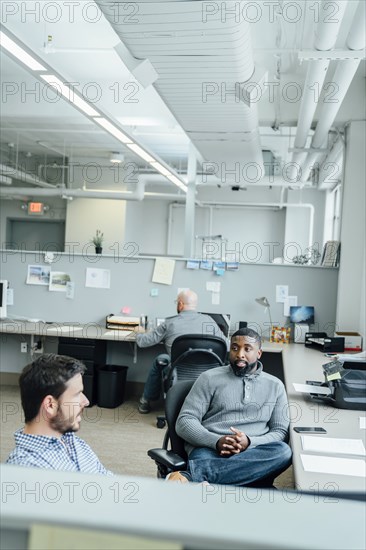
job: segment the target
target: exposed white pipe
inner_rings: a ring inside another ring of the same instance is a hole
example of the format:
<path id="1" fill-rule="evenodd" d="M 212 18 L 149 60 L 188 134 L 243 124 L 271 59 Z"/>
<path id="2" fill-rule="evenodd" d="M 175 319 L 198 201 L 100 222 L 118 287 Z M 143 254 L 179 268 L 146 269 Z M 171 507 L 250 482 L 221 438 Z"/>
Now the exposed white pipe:
<path id="1" fill-rule="evenodd" d="M 42 180 L 36 176 L 23 171 L 4 164 L 0 164 L 0 173 L 6 176 L 34 185 L 41 187 L 52 189 L 57 189 L 54 185 L 48 183 Z"/>
<path id="2" fill-rule="evenodd" d="M 145 199 L 154 200 L 170 200 L 176 202 L 180 202 L 185 203 L 186 199 L 185 195 L 167 193 L 151 192 L 146 192 L 144 193 L 144 197 Z M 196 202 L 197 206 L 199 204 L 197 200 Z"/>
<path id="3" fill-rule="evenodd" d="M 144 197 L 144 187 L 142 183 L 138 183 L 136 191 L 132 192 L 127 191 L 121 192 L 115 191 L 95 190 L 58 188 L 48 189 L 10 188 L 12 189 L 0 188 L 0 197 L 5 196 L 10 196 L 15 197 L 19 196 L 44 197 L 56 197 L 65 199 L 84 198 L 94 199 L 135 200 L 142 200 Z"/>
<path id="4" fill-rule="evenodd" d="M 341 24 L 348 4 L 348 0 L 340 0 L 331 2 L 337 16 L 329 19 L 329 0 L 322 0 L 319 12 L 320 19 L 316 28 L 314 46 L 317 50 L 324 51 L 330 50 L 334 48 Z"/>
<path id="5" fill-rule="evenodd" d="M 326 60 L 318 61 L 313 60 L 309 62 L 304 88 L 304 91 L 300 107 L 298 121 L 297 130 L 294 145 L 295 148 L 305 148 L 307 139 L 318 103 L 315 97 L 318 91 L 322 90 L 324 82 L 330 61 Z M 347 1 L 343 0 L 334 3 L 337 10 L 337 18 L 329 22 L 329 18 L 325 19 L 328 13 L 325 5 L 330 3 L 326 0 L 323 0 L 319 12 L 323 15 L 317 26 L 314 46 L 317 50 L 326 51 L 334 48 L 339 32 L 343 18 L 347 5 Z M 306 158 L 306 153 L 293 152 L 291 163 L 293 163 L 290 169 L 290 177 L 292 180 L 300 176 L 301 167 Z M 313 89 L 316 83 L 318 89 Z M 305 179 L 301 177 L 302 181 L 307 181 Z"/>
<path id="6" fill-rule="evenodd" d="M 357 60 L 345 60 L 339 61 L 333 78 L 338 87 L 336 94 L 336 102 L 323 104 L 319 117 L 319 121 L 314 134 L 312 142 L 312 148 L 322 148 L 327 139 L 329 131 L 341 106 L 361 60 Z M 359 49 L 365 48 L 365 31 L 364 27 L 365 15 L 365 1 L 361 0 L 358 5 L 346 42 L 346 46 L 351 50 L 355 46 Z M 307 181 L 312 168 L 320 157 L 321 153 L 314 152 L 308 155 L 303 166 L 302 175 L 302 181 Z"/>
<path id="7" fill-rule="evenodd" d="M 120 200 L 141 200 L 145 199 L 154 200 L 168 200 L 178 202 L 185 202 L 185 195 L 168 193 L 146 192 L 140 190 L 132 192 L 127 191 L 123 192 L 103 190 L 71 189 L 62 188 L 50 189 L 15 188 L 0 188 L 0 197 L 4 199 L 17 198 L 25 200 L 30 197 L 58 197 L 64 199 L 75 199 L 80 198 Z M 199 205 L 198 201 L 195 202 Z"/>
<path id="8" fill-rule="evenodd" d="M 352 26 L 348 35 L 346 44 L 349 49 L 354 51 L 361 50 L 365 47 L 365 0 L 360 0 L 352 23 Z"/>
<path id="9" fill-rule="evenodd" d="M 339 61 L 334 77 L 334 82 L 338 83 L 337 98 L 337 102 L 332 104 L 328 104 L 323 108 L 317 127 L 316 132 L 313 137 L 312 147 L 317 148 L 321 148 L 327 140 L 329 130 L 333 123 L 344 99 L 353 78 L 357 70 L 360 61 L 356 60 L 350 61 Z M 313 153 L 309 153 L 303 165 L 301 178 L 305 183 L 309 177 L 311 170 L 315 167 L 318 160 L 322 155 L 322 153 L 314 152 Z"/>
<path id="10" fill-rule="evenodd" d="M 283 166 L 282 173 L 283 171 L 283 177 L 277 176 L 272 176 L 268 175 L 258 181 L 254 182 L 246 181 L 244 185 L 246 187 L 292 187 L 296 185 L 296 181 L 303 186 L 305 184 L 298 178 L 289 176 L 290 172 L 290 164 Z M 226 184 L 224 186 L 218 177 L 214 175 L 209 175 L 197 174 L 197 186 L 202 187 L 207 186 L 211 187 L 219 184 L 223 187 L 229 187 L 237 185 L 234 181 L 230 183 L 230 181 Z"/>
<path id="11" fill-rule="evenodd" d="M 334 144 L 329 154 L 325 160 L 320 168 L 319 177 L 318 190 L 333 189 L 337 185 L 341 179 L 342 173 L 342 169 L 343 161 L 342 157 L 344 149 L 344 143 L 342 138 L 339 138 Z"/>

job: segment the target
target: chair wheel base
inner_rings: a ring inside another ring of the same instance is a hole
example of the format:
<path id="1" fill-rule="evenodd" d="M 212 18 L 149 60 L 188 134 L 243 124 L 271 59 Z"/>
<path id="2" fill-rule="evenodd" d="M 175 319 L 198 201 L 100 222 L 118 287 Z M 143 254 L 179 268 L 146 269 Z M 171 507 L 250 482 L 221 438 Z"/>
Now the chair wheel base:
<path id="1" fill-rule="evenodd" d="M 156 421 L 157 428 L 162 429 L 166 426 L 166 421 L 165 417 L 161 416 L 158 416 L 157 419 L 157 423 Z"/>

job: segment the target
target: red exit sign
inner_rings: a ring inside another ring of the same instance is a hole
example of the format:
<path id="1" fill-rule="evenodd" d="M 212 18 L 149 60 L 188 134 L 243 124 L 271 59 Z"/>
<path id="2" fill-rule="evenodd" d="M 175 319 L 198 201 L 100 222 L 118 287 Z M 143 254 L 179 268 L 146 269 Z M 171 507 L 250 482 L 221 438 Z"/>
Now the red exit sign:
<path id="1" fill-rule="evenodd" d="M 44 203 L 40 202 L 29 202 L 28 205 L 28 214 L 33 215 L 43 215 L 44 213 Z"/>

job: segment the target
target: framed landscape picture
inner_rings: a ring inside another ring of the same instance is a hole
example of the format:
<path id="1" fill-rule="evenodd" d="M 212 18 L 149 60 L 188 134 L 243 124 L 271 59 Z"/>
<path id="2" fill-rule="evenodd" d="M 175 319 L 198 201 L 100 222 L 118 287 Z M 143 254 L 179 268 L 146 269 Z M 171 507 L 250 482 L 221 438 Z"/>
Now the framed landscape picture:
<path id="1" fill-rule="evenodd" d="M 281 343 L 290 343 L 290 334 L 291 330 L 290 327 L 287 327 L 273 326 L 271 332 L 270 342 Z"/>

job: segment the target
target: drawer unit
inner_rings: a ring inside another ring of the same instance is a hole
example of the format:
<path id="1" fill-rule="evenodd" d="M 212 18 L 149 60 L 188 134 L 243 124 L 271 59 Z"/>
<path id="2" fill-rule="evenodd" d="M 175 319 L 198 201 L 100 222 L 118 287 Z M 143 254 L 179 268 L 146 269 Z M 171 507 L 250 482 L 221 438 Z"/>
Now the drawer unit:
<path id="1" fill-rule="evenodd" d="M 83 378 L 84 388 L 84 392 L 90 403 L 92 406 L 96 401 L 98 368 L 106 364 L 106 342 L 101 340 L 92 339 L 70 338 L 66 337 L 64 338 L 59 338 L 58 350 L 58 354 L 70 356 L 83 362 L 87 369 Z"/>
<path id="2" fill-rule="evenodd" d="M 67 355 L 82 360 L 84 359 L 91 360 L 95 363 L 101 364 L 105 364 L 106 356 L 106 342 L 102 340 L 75 338 L 59 338 L 58 351 L 59 354 Z"/>

